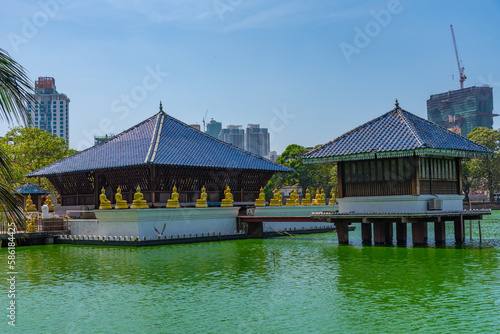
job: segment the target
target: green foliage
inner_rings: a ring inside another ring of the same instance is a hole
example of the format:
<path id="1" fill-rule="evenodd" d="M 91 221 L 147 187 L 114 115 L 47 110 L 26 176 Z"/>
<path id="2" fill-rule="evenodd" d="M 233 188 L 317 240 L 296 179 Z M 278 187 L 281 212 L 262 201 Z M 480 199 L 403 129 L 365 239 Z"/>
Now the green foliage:
<path id="1" fill-rule="evenodd" d="M 467 137 L 469 139 L 488 148 L 495 153 L 490 156 L 476 159 L 472 159 L 464 163 L 463 168 L 464 191 L 471 189 L 479 189 L 488 190 L 490 195 L 490 201 L 494 201 L 494 193 L 500 191 L 500 131 L 481 127 L 477 127 L 472 130 Z"/>
<path id="2" fill-rule="evenodd" d="M 48 190 L 54 190 L 52 186 L 47 179 L 43 178 L 39 180 L 29 179 L 24 176 L 29 173 L 62 159 L 77 152 L 77 151 L 68 148 L 67 144 L 63 138 L 53 137 L 49 132 L 43 131 L 37 128 L 25 127 L 15 127 L 4 136 L 0 138 L 0 148 L 8 157 L 11 163 L 11 171 L 15 187 L 28 182 L 36 183 L 40 186 Z"/>
<path id="3" fill-rule="evenodd" d="M 293 172 L 288 174 L 284 173 L 275 174 L 268 183 L 264 190 L 267 199 L 272 198 L 272 191 L 276 188 L 280 188 L 284 186 L 292 186 L 296 185 L 302 187 L 304 193 L 307 188 L 311 189 L 324 189 L 328 198 L 332 188 L 337 189 L 337 167 L 325 164 L 304 164 L 301 157 L 312 149 L 295 144 L 290 144 L 276 161 L 285 166 L 293 168 Z"/>

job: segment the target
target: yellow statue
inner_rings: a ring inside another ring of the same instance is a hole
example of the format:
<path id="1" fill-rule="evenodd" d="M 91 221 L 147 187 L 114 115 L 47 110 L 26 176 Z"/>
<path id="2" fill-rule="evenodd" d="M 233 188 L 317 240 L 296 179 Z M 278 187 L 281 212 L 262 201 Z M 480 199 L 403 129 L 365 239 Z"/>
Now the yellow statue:
<path id="1" fill-rule="evenodd" d="M 318 205 L 322 206 L 326 205 L 326 196 L 324 192 L 324 189 L 321 189 L 321 193 L 319 195 L 319 190 L 317 191 L 316 198 L 316 205 Z"/>
<path id="2" fill-rule="evenodd" d="M 115 209 L 128 209 L 128 206 L 126 201 L 124 200 L 123 199 L 121 192 L 121 188 L 119 187 L 117 188 L 117 192 L 115 195 L 115 200 L 116 202 Z"/>
<path id="3" fill-rule="evenodd" d="M 197 199 L 196 203 L 196 207 L 208 207 L 207 200 L 207 195 L 205 187 L 203 186 L 201 190 L 201 192 L 200 199 Z"/>
<path id="4" fill-rule="evenodd" d="M 233 195 L 231 194 L 231 190 L 228 185 L 226 185 L 226 189 L 224 191 L 225 197 L 221 202 L 221 207 L 232 207 L 233 205 Z"/>
<path id="5" fill-rule="evenodd" d="M 174 184 L 173 191 L 171 197 L 167 202 L 167 208 L 180 208 L 179 199 L 179 194 L 177 193 L 177 189 L 175 185 Z"/>
<path id="6" fill-rule="evenodd" d="M 28 197 L 26 201 L 26 204 L 25 211 L 29 212 L 30 211 L 37 211 L 36 206 L 34 205 L 30 195 L 28 195 Z"/>
<path id="7" fill-rule="evenodd" d="M 335 204 L 335 190 L 333 187 L 331 191 L 331 196 L 332 196 L 329 201 L 329 205 L 334 206 Z"/>
<path id="8" fill-rule="evenodd" d="M 321 199 L 321 194 L 320 196 L 319 188 L 318 190 L 317 188 L 315 198 L 312 199 L 311 205 L 319 205 L 317 201 Z M 313 192 L 314 194 L 314 191 Z"/>
<path id="9" fill-rule="evenodd" d="M 255 206 L 265 206 L 265 195 L 262 187 L 261 186 L 259 194 L 259 198 L 255 200 Z"/>
<path id="10" fill-rule="evenodd" d="M 35 232 L 36 230 L 35 218 L 31 213 L 30 216 L 28 218 L 26 229 L 27 232 Z"/>
<path id="11" fill-rule="evenodd" d="M 105 210 L 103 209 L 109 210 L 107 209 L 112 209 L 111 205 L 111 201 L 106 198 L 104 186 L 103 188 L 102 186 L 100 198 L 100 203 L 99 210 Z"/>
<path id="12" fill-rule="evenodd" d="M 137 186 L 136 191 L 136 192 L 134 195 L 134 199 L 130 208 L 133 209 L 146 209 L 150 207 L 147 204 L 146 200 L 143 199 L 143 194 L 140 192 L 141 190 L 139 186 Z"/>
<path id="13" fill-rule="evenodd" d="M 282 196 L 279 191 L 278 191 L 276 187 L 274 191 L 273 190 L 274 196 L 273 194 L 273 199 L 270 200 L 270 206 L 281 206 L 282 204 Z"/>
<path id="14" fill-rule="evenodd" d="M 295 206 L 296 204 L 296 196 L 295 191 L 293 188 L 290 193 L 290 197 L 286 200 L 286 206 Z"/>
<path id="15" fill-rule="evenodd" d="M 311 195 L 309 190 L 307 187 L 306 192 L 306 194 L 304 198 L 303 197 L 301 205 L 304 206 L 308 206 L 312 204 L 310 204 L 311 200 Z"/>
<path id="16" fill-rule="evenodd" d="M 46 199 L 45 203 L 48 207 L 49 208 L 49 212 L 53 212 L 54 211 L 53 207 L 54 209 L 54 205 L 52 204 L 50 196 L 47 196 Z"/>

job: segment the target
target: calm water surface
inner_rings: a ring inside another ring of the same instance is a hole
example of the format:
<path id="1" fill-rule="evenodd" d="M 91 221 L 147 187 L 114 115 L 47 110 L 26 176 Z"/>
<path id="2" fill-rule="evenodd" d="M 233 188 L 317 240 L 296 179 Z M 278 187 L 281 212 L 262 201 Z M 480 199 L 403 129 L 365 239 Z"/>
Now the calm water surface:
<path id="1" fill-rule="evenodd" d="M 335 234 L 321 234 L 261 240 L 247 240 L 140 248 L 56 245 L 17 248 L 17 310 L 16 329 L 3 323 L 0 332 L 38 333 L 402 333 L 500 333 L 500 211 L 482 222 L 483 242 L 469 241 L 468 222 L 466 226 L 467 243 L 459 248 L 451 239 L 445 247 L 400 248 L 392 247 L 364 247 L 359 244 L 360 231 L 351 232 L 351 246 L 338 246 Z M 4 311 L 8 304 L 7 293 L 1 299 Z M 476 221 L 473 227 L 473 239 L 478 239 Z M 7 249 L 1 249 L 2 258 L 7 262 Z"/>

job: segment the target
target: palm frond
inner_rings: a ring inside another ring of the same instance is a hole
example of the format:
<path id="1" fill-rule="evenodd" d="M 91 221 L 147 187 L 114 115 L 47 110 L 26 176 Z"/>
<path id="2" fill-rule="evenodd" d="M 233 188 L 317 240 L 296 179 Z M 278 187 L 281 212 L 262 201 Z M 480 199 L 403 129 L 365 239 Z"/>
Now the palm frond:
<path id="1" fill-rule="evenodd" d="M 30 115 L 26 112 L 28 102 L 37 103 L 33 95 L 34 91 L 30 80 L 25 72 L 24 68 L 9 56 L 9 54 L 4 50 L 0 48 L 0 120 L 12 123 L 15 121 L 21 124 L 26 125 Z"/>

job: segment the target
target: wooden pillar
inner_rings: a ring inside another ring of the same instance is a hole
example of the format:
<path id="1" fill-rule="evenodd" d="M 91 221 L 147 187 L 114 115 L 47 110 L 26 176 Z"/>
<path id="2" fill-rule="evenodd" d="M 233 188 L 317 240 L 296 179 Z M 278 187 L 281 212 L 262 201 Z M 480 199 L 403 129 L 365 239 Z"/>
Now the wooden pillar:
<path id="1" fill-rule="evenodd" d="M 462 219 L 456 219 L 454 222 L 454 226 L 455 240 L 457 243 L 461 243 L 465 241 L 465 231 L 464 224 Z"/>
<path id="2" fill-rule="evenodd" d="M 349 223 L 347 222 L 336 222 L 335 224 L 338 237 L 338 240 L 339 244 L 347 244 L 349 243 L 348 228 Z"/>
<path id="3" fill-rule="evenodd" d="M 445 222 L 441 221 L 443 222 L 434 222 L 434 224 L 435 240 L 436 244 L 445 243 L 446 239 L 446 229 Z"/>
<path id="4" fill-rule="evenodd" d="M 343 183 L 344 175 L 344 163 L 342 162 L 338 162 L 337 165 L 337 179 L 338 183 L 337 190 L 337 198 L 343 198 L 344 194 L 343 186 L 344 182 Z"/>
<path id="5" fill-rule="evenodd" d="M 397 244 L 399 245 L 406 244 L 407 242 L 407 224 L 405 223 L 396 223 L 396 234 Z"/>
<path id="6" fill-rule="evenodd" d="M 422 245 L 426 244 L 427 240 L 427 223 L 425 222 L 413 222 L 412 225 L 412 236 L 413 244 L 416 245 Z"/>
<path id="7" fill-rule="evenodd" d="M 367 245 L 371 245 L 372 243 L 372 223 L 362 223 L 361 225 L 362 239 L 362 243 Z"/>

